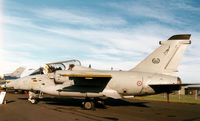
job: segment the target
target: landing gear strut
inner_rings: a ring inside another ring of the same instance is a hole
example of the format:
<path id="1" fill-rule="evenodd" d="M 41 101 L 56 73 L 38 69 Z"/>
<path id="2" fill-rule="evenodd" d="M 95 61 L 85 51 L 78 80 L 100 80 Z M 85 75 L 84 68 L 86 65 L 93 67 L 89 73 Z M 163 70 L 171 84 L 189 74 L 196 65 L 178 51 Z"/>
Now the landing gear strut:
<path id="1" fill-rule="evenodd" d="M 94 102 L 96 106 L 101 108 L 105 108 L 105 105 L 103 104 L 105 104 L 103 99 L 99 98 L 94 98 Z"/>
<path id="2" fill-rule="evenodd" d="M 31 91 L 29 91 L 28 100 L 29 101 L 33 104 L 37 104 L 38 102 L 37 98 L 38 100 L 38 96 L 40 98 L 42 98 L 42 93 L 38 94 L 35 93 Z"/>
<path id="3" fill-rule="evenodd" d="M 169 98 L 169 93 L 167 93 L 167 103 L 170 103 Z"/>

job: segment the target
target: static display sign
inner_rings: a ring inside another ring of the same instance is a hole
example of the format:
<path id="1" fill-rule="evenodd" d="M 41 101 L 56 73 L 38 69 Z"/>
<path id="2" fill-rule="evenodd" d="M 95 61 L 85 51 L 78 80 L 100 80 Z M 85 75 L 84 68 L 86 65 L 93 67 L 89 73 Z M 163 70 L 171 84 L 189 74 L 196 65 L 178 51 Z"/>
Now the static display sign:
<path id="1" fill-rule="evenodd" d="M 0 92 L 0 104 L 3 104 L 4 99 L 6 94 L 6 92 Z"/>

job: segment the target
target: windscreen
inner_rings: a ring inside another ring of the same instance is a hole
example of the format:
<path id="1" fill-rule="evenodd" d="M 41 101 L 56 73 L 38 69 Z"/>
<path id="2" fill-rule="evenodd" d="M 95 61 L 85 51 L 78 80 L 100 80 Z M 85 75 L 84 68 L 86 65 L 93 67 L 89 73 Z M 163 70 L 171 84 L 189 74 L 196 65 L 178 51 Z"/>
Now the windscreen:
<path id="1" fill-rule="evenodd" d="M 31 73 L 30 75 L 31 75 L 44 74 L 43 72 L 43 68 L 41 66 L 40 68 Z"/>

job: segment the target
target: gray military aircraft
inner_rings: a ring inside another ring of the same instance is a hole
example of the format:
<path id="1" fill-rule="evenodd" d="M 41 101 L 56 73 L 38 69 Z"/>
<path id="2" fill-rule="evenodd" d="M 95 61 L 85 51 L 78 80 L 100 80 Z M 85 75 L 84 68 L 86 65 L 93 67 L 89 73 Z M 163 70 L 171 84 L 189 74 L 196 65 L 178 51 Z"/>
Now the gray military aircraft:
<path id="1" fill-rule="evenodd" d="M 15 79 L 20 78 L 21 75 L 25 69 L 24 67 L 21 67 L 17 68 L 14 72 L 6 74 L 4 74 L 4 80 L 11 80 Z"/>
<path id="2" fill-rule="evenodd" d="M 16 80 L 14 84 L 10 83 L 6 87 L 13 87 L 16 89 L 37 90 L 49 94 L 59 96 L 81 97 L 85 98 L 82 106 L 86 109 L 94 109 L 94 101 L 102 102 L 99 99 L 102 97 L 109 97 L 117 99 L 120 98 L 124 98 L 128 96 L 132 96 L 149 95 L 162 93 L 166 93 L 168 94 L 176 90 L 180 90 L 181 86 L 191 85 L 189 84 L 183 84 L 180 78 L 174 75 L 178 71 L 177 69 L 187 45 L 191 43 L 190 38 L 191 34 L 182 34 L 180 35 L 175 35 L 171 37 L 166 41 L 159 41 L 160 47 L 153 52 L 134 68 L 128 71 L 110 71 L 98 70 L 85 67 L 79 65 L 69 64 L 68 70 L 64 65 L 64 69 L 58 68 L 51 69 L 48 73 L 29 76 Z M 52 68 L 50 64 L 63 64 L 59 62 L 60 63 L 50 63 L 48 68 Z M 29 101 L 35 102 L 32 95 Z"/>
<path id="3" fill-rule="evenodd" d="M 8 83 L 16 79 L 20 78 L 21 74 L 24 72 L 25 68 L 24 67 L 21 67 L 17 68 L 14 72 L 10 73 L 4 74 L 1 82 L 0 81 L 0 85 L 2 85 L 6 83 Z"/>

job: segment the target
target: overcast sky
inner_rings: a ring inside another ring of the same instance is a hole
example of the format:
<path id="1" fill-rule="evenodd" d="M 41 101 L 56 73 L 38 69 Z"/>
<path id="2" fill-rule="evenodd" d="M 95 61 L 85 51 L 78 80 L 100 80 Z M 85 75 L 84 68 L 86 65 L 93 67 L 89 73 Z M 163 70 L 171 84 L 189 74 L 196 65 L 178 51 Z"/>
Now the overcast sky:
<path id="1" fill-rule="evenodd" d="M 192 45 L 189 45 L 185 53 L 179 68 L 179 73 L 176 74 L 181 77 L 184 82 L 200 82 L 200 2 L 191 0 L 143 0 L 145 1 L 137 0 L 53 0 L 0 0 L 0 63 L 0 74 L 11 72 L 19 66 L 36 67 L 48 62 L 60 61 L 70 59 L 79 59 L 85 67 L 91 64 L 93 68 L 100 69 L 109 69 L 112 67 L 116 70 L 128 70 L 134 67 L 154 50 L 159 47 L 158 42 L 166 40 L 171 36 L 175 34 L 191 34 Z"/>

